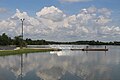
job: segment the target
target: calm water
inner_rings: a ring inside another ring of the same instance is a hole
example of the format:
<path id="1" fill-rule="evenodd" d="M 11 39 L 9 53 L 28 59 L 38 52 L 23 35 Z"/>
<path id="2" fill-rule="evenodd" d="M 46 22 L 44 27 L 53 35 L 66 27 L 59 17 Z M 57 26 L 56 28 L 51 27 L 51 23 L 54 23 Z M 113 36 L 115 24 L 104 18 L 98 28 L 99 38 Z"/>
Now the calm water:
<path id="1" fill-rule="evenodd" d="M 0 80 L 120 80 L 120 46 L 106 46 L 110 49 L 109 50 L 108 52 L 89 52 L 75 51 L 65 50 L 57 52 L 53 52 L 37 53 L 20 55 L 8 56 L 0 57 Z M 105 47 L 103 46 L 93 46 L 96 47 Z M 80 46 L 75 46 L 78 47 L 82 47 Z"/>

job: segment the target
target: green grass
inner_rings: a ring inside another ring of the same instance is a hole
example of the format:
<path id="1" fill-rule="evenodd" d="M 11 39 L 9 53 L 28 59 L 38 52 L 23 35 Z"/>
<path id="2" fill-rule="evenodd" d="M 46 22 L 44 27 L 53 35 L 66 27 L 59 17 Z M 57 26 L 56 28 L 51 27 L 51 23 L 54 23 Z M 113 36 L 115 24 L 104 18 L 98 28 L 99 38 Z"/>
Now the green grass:
<path id="1" fill-rule="evenodd" d="M 26 49 L 28 48 L 24 49 L 14 50 L 6 50 L 0 51 L 0 56 L 5 56 L 12 55 L 25 54 L 30 53 L 43 52 L 55 51 L 55 49 Z"/>

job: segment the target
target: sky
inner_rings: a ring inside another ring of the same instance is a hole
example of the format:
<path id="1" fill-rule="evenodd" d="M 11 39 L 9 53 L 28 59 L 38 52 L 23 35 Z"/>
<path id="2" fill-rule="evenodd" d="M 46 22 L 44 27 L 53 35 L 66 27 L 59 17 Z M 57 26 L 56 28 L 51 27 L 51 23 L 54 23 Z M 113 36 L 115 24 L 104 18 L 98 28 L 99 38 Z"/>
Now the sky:
<path id="1" fill-rule="evenodd" d="M 120 22 L 119 24 L 120 18 L 120 0 L 11 0 L 0 0 L 0 34 L 5 33 L 11 37 L 17 36 L 21 35 L 21 23 L 20 19 L 21 19 L 25 18 L 24 25 L 24 40 L 25 38 L 38 39 L 42 39 L 54 41 L 71 41 L 86 40 L 90 40 L 109 41 L 120 41 Z"/>

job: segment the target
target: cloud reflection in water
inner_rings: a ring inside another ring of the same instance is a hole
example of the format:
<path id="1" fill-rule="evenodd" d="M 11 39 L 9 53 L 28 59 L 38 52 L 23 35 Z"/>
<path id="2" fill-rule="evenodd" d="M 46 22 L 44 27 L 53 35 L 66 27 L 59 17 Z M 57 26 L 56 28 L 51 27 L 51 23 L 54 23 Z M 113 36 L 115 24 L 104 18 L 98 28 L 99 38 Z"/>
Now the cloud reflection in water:
<path id="1" fill-rule="evenodd" d="M 45 80 L 61 80 L 59 79 L 65 80 L 71 77 L 72 80 L 95 80 L 93 79 L 100 80 L 111 80 L 115 78 L 110 76 L 113 74 L 113 73 L 112 73 L 116 67 L 113 66 L 120 67 L 120 54 L 116 52 L 116 53 L 113 54 L 114 48 L 112 51 L 112 49 L 106 53 L 106 55 L 105 56 L 105 52 L 89 52 L 87 53 L 79 51 L 67 51 L 53 52 L 39 53 L 29 54 L 26 56 L 27 55 L 23 55 L 23 80 L 31 71 L 31 75 L 35 74 L 35 75 L 41 79 L 41 78 Z M 4 69 L 13 73 L 12 75 L 11 73 L 12 78 L 13 76 L 15 77 L 16 75 L 16 79 L 20 74 L 20 56 L 8 56 L 4 57 L 0 57 L 0 69 Z M 114 72 L 115 73 L 114 74 L 118 74 L 120 72 Z M 36 76 L 33 76 L 34 80 L 38 80 L 34 78 Z M 68 78 L 67 75 L 70 75 Z M 0 75 L 0 79 L 2 78 Z M 1 74 L 1 70 L 0 72 Z M 7 72 L 6 73 L 7 75 Z"/>

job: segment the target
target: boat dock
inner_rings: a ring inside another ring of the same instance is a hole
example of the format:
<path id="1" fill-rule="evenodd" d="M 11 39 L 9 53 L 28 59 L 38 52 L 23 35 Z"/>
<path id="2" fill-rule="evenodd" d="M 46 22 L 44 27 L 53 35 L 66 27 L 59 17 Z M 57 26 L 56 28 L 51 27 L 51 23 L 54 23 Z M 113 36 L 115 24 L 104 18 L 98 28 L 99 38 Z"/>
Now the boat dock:
<path id="1" fill-rule="evenodd" d="M 82 49 L 82 51 L 108 51 L 108 49 Z"/>
<path id="2" fill-rule="evenodd" d="M 88 46 L 85 47 L 87 48 L 77 49 L 69 49 L 73 51 L 75 50 L 88 51 L 108 51 L 108 50 L 105 45 L 105 48 L 88 48 Z"/>
<path id="3" fill-rule="evenodd" d="M 99 49 L 95 48 L 97 49 L 71 49 L 69 50 L 75 51 L 79 50 L 84 51 L 108 51 L 108 49 Z"/>

